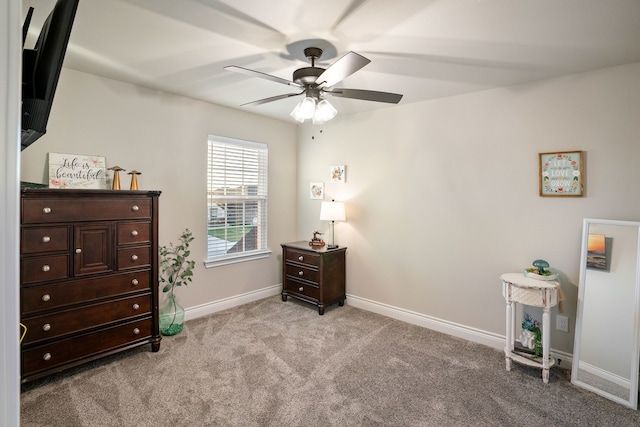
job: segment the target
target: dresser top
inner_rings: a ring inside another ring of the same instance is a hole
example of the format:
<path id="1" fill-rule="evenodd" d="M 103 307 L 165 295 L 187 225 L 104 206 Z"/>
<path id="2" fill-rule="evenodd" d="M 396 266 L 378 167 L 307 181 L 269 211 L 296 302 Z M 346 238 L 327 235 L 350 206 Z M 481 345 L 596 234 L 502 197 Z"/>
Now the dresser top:
<path id="1" fill-rule="evenodd" d="M 124 195 L 129 196 L 136 195 L 140 196 L 141 195 L 159 196 L 162 192 L 153 190 L 117 190 L 95 189 L 60 189 L 23 187 L 20 192 L 25 195 L 70 196 L 70 195 L 77 196 L 103 196 Z"/>
<path id="2" fill-rule="evenodd" d="M 309 245 L 309 241 L 298 241 L 296 242 L 284 243 L 280 245 L 284 248 L 285 247 L 312 251 L 318 253 L 324 253 L 333 252 L 346 251 L 347 247 L 341 247 L 329 249 L 328 250 L 327 245 L 319 248 L 317 247 L 313 247 Z"/>

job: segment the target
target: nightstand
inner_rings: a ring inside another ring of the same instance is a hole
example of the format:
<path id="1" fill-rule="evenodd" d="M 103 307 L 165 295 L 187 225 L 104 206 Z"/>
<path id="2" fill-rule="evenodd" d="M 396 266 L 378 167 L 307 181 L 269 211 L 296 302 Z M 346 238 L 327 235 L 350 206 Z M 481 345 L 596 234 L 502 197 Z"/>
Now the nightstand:
<path id="1" fill-rule="evenodd" d="M 283 251 L 282 276 L 283 280 L 282 301 L 286 301 L 289 296 L 317 305 L 320 316 L 324 314 L 325 307 L 337 303 L 342 307 L 346 298 L 346 264 L 345 260 L 346 246 L 333 249 L 311 247 L 307 241 L 281 244 Z"/>

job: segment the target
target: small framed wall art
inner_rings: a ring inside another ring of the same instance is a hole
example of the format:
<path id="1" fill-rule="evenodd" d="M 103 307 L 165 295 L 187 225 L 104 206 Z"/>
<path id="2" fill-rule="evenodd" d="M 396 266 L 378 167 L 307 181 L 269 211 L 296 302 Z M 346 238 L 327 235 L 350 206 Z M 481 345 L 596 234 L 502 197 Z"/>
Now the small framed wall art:
<path id="1" fill-rule="evenodd" d="M 346 179 L 345 166 L 343 165 L 336 165 L 334 166 L 330 166 L 330 181 L 333 183 L 345 183 Z"/>
<path id="2" fill-rule="evenodd" d="M 583 151 L 567 151 L 565 152 L 557 152 L 539 153 L 539 186 L 540 196 L 565 196 L 582 197 L 584 193 Z"/>
<path id="3" fill-rule="evenodd" d="M 313 199 L 320 199 L 320 200 L 324 199 L 324 183 L 322 182 L 313 182 L 315 183 L 310 183 L 310 198 Z"/>

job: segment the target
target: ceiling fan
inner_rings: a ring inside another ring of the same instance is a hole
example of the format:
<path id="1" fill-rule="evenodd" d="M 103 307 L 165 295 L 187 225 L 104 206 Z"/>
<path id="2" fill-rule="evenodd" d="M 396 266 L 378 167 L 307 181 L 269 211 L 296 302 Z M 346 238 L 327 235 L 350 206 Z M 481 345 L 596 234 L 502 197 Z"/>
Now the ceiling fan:
<path id="1" fill-rule="evenodd" d="M 394 93 L 356 89 L 338 88 L 332 87 L 368 64 L 370 60 L 354 52 L 350 51 L 327 68 L 315 67 L 315 61 L 321 57 L 323 50 L 316 47 L 309 47 L 304 49 L 305 57 L 311 61 L 311 66 L 298 69 L 293 72 L 293 80 L 288 80 L 261 72 L 233 65 L 223 67 L 227 70 L 265 79 L 302 89 L 301 92 L 278 95 L 243 104 L 240 106 L 258 105 L 305 94 L 305 98 L 295 107 L 291 114 L 293 118 L 301 122 L 307 119 L 313 119 L 314 123 L 322 123 L 329 120 L 335 116 L 337 112 L 333 106 L 324 98 L 325 93 L 339 97 L 397 104 L 401 100 L 403 95 Z"/>

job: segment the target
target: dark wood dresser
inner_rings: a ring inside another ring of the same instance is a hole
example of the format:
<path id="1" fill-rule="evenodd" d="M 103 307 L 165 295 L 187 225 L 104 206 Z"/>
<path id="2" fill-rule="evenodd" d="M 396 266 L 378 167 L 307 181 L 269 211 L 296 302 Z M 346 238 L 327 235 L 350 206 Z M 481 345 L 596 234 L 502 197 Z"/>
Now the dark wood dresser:
<path id="1" fill-rule="evenodd" d="M 158 351 L 161 339 L 158 321 L 158 203 L 160 192 L 141 191 L 44 189 L 23 189 L 21 193 L 21 220 L 20 279 L 21 321 L 27 328 L 21 347 L 21 377 L 23 383 L 137 346 L 150 343 L 152 351 Z"/>
<path id="2" fill-rule="evenodd" d="M 282 300 L 286 301 L 289 296 L 317 305 L 320 316 L 324 314 L 325 307 L 337 303 L 342 307 L 346 298 L 346 247 L 331 249 L 326 248 L 316 249 L 310 247 L 307 241 L 281 244 L 283 251 L 283 281 Z"/>

